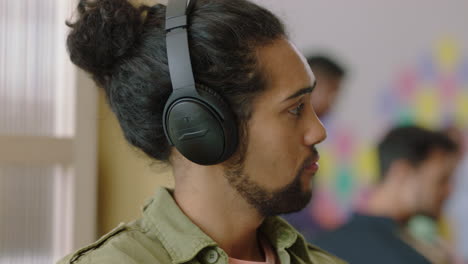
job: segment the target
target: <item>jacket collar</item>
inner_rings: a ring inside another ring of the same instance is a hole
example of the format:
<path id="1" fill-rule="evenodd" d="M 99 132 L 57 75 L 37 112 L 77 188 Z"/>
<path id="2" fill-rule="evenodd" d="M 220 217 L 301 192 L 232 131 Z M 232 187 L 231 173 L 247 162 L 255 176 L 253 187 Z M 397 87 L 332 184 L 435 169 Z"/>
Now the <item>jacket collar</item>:
<path id="1" fill-rule="evenodd" d="M 160 240 L 175 264 L 187 262 L 197 256 L 204 248 L 209 247 L 217 246 L 217 243 L 207 235 L 184 214 L 176 203 L 171 194 L 170 190 L 161 187 L 157 190 L 155 195 L 149 203 L 144 208 L 143 216 L 144 220 L 150 227 L 150 232 L 155 232 L 155 236 Z M 268 217 L 260 227 L 260 232 L 264 234 L 273 247 L 277 252 L 291 248 L 297 254 L 306 259 L 309 259 L 307 248 L 307 244 L 302 236 L 291 226 L 285 221 L 279 217 Z"/>

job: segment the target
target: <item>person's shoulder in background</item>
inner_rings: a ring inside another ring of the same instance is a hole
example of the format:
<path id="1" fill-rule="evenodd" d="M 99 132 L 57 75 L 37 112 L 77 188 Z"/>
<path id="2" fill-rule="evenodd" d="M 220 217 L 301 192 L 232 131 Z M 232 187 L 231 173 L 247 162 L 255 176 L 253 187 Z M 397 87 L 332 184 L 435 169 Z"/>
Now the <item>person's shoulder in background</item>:
<path id="1" fill-rule="evenodd" d="M 312 260 L 312 263 L 329 264 L 347 264 L 347 262 L 323 250 L 318 247 L 311 244 L 308 244 L 309 255 L 311 260 Z"/>

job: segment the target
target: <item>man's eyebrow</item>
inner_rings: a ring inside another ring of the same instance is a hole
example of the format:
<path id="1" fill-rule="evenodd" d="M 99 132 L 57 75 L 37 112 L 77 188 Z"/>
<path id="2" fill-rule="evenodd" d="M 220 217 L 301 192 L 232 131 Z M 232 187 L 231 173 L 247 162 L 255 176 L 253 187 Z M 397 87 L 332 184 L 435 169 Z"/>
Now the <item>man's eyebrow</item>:
<path id="1" fill-rule="evenodd" d="M 303 88 L 297 91 L 293 94 L 288 97 L 282 102 L 287 101 L 300 96 L 304 94 L 311 93 L 314 89 L 316 86 L 316 80 L 313 85 L 308 87 Z"/>

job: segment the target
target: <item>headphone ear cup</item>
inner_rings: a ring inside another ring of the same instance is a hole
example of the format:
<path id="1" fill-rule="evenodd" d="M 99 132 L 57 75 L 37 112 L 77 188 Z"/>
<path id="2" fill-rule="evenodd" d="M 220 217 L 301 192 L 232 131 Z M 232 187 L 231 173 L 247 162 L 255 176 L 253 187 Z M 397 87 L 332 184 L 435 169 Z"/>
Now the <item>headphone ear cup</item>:
<path id="1" fill-rule="evenodd" d="M 204 165 L 212 165 L 220 163 L 228 159 L 237 148 L 238 134 L 234 116 L 230 108 L 216 92 L 206 87 L 197 88 L 193 73 L 188 40 L 188 32 L 189 25 L 187 17 L 187 0 L 169 0 L 166 9 L 166 20 L 165 26 L 166 34 L 166 45 L 169 73 L 173 90 L 164 108 L 163 119 L 163 129 L 170 144 L 176 147 L 178 151 L 188 159 L 196 163 Z"/>
<path id="2" fill-rule="evenodd" d="M 237 128 L 234 116 L 227 103 L 214 91 L 208 87 L 200 86 L 198 90 L 200 96 L 181 97 L 173 99 L 169 98 L 165 118 L 165 131 L 170 141 L 177 149 L 180 153 L 193 162 L 203 165 L 212 165 L 220 163 L 228 159 L 235 152 L 238 143 Z"/>

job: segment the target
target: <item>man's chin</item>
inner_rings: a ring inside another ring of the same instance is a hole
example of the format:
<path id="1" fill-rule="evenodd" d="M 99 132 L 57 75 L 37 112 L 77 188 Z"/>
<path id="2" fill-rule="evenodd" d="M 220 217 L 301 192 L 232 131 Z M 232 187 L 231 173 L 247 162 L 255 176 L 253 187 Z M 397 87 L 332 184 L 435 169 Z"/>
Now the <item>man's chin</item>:
<path id="1" fill-rule="evenodd" d="M 300 196 L 295 198 L 294 201 L 289 201 L 282 206 L 282 208 L 278 210 L 278 211 L 277 215 L 282 214 L 288 214 L 298 212 L 305 208 L 308 204 L 310 202 L 312 195 L 312 193 L 309 189 L 308 191 L 302 192 Z"/>
<path id="2" fill-rule="evenodd" d="M 289 212 L 287 213 L 291 213 L 300 211 L 304 209 L 309 203 L 311 201 L 312 193 L 309 189 L 308 191 L 304 192 L 304 199 L 299 204 L 298 202 L 298 206 Z"/>

